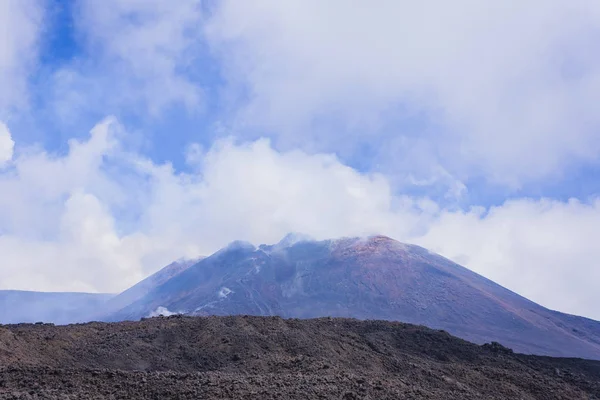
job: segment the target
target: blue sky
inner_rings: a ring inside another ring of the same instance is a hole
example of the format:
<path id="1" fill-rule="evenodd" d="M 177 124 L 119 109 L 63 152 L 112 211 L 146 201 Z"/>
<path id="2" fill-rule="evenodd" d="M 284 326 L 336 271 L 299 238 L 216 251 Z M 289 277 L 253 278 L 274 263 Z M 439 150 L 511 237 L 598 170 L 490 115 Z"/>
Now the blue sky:
<path id="1" fill-rule="evenodd" d="M 454 3 L 382 1 L 371 7 L 337 1 L 262 1 L 255 3 L 142 0 L 6 0 L 0 7 L 0 86 L 0 248 L 8 263 L 0 269 L 2 288 L 46 290 L 119 291 L 176 258 L 207 254 L 236 239 L 260 243 L 278 241 L 285 233 L 298 230 L 319 238 L 380 233 L 430 248 L 550 308 L 600 318 L 596 305 L 600 301 L 597 235 L 600 224 L 600 118 L 595 108 L 600 99 L 599 6 L 591 1 L 478 2 L 463 0 Z"/>

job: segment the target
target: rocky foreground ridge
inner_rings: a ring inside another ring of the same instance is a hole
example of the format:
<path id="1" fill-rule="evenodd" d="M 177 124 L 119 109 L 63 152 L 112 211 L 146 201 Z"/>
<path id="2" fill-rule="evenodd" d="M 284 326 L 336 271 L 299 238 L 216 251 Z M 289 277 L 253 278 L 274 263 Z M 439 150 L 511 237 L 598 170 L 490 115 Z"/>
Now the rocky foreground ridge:
<path id="1" fill-rule="evenodd" d="M 600 399 L 600 361 L 520 355 L 498 344 L 476 345 L 437 330 L 396 322 L 327 318 L 306 320 L 243 316 L 211 317 L 172 316 L 146 319 L 137 322 L 93 323 L 63 326 L 40 324 L 5 325 L 0 327 L 0 398 L 97 399 L 105 398 L 192 399 L 203 398 L 290 399 Z"/>

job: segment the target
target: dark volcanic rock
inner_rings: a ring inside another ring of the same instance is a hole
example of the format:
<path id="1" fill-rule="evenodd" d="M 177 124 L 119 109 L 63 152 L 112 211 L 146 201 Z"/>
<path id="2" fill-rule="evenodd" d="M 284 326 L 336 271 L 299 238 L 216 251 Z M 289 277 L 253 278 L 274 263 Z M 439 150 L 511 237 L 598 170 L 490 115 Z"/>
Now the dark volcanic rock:
<path id="1" fill-rule="evenodd" d="M 563 359 L 515 354 L 498 344 L 479 346 L 454 337 L 445 332 L 402 323 L 328 318 L 309 320 L 286 320 L 276 317 L 177 317 L 147 319 L 141 322 L 103 323 L 63 326 L 21 324 L 0 327 L 0 399 L 31 398 L 170 398 L 185 399 L 208 398 L 286 399 L 600 399 L 600 362 L 575 359 Z"/>
<path id="2" fill-rule="evenodd" d="M 418 246 L 403 244 L 382 235 L 365 239 L 353 238 L 317 242 L 288 237 L 276 245 L 255 247 L 249 243 L 237 242 L 194 265 L 158 286 L 136 301 L 111 316 L 109 320 L 138 319 L 149 315 L 160 307 L 192 315 L 277 315 L 288 318 L 310 318 L 330 316 L 404 321 L 446 330 L 455 335 L 480 344 L 496 341 L 519 352 L 558 356 L 571 356 L 600 359 L 600 322 L 548 310 L 444 258 Z"/>

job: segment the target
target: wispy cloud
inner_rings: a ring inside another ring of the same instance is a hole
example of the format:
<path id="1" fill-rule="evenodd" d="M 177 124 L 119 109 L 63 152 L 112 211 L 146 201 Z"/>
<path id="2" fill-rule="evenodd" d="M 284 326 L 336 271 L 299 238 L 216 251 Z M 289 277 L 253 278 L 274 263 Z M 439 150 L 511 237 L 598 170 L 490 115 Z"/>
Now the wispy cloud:
<path id="1" fill-rule="evenodd" d="M 336 151 L 350 142 L 358 146 L 374 141 L 380 150 L 375 156 L 394 160 L 387 170 L 418 168 L 438 164 L 462 182 L 477 175 L 515 188 L 532 181 L 559 176 L 567 164 L 596 162 L 600 153 L 600 118 L 592 105 L 600 101 L 600 57 L 597 50 L 600 6 L 597 2 L 581 0 L 572 1 L 484 2 L 465 0 L 449 3 L 432 2 L 378 1 L 377 6 L 339 1 L 264 1 L 255 4 L 223 1 L 208 25 L 207 34 L 229 73 L 231 84 L 242 89 L 245 106 L 237 115 L 236 126 L 264 129 L 297 145 L 305 145 L 308 140 Z M 397 147 L 398 137 L 405 137 L 408 148 Z M 412 172 L 423 175 L 423 169 Z"/>
<path id="2" fill-rule="evenodd" d="M 44 14 L 43 2 L 39 0 L 5 0 L 0 3 L 0 25 L 2 34 L 0 36 L 0 91 L 0 118 L 5 120 L 17 109 L 22 109 L 28 106 L 28 75 L 34 68 L 38 52 L 39 38 L 42 28 L 42 18 Z"/>
<path id="3" fill-rule="evenodd" d="M 13 155 L 14 147 L 14 142 L 11 134 L 7 127 L 4 123 L 0 121 L 0 168 L 1 168 L 12 159 Z"/>
<path id="4" fill-rule="evenodd" d="M 57 114 L 67 120 L 77 118 L 77 112 L 133 112 L 146 117 L 158 117 L 167 108 L 173 106 L 184 107 L 191 111 L 197 111 L 202 105 L 202 90 L 191 78 L 188 70 L 193 68 L 198 49 L 202 47 L 202 25 L 203 15 L 200 0 L 184 0 L 173 3 L 160 0 L 145 1 L 129 0 L 111 0 L 100 2 L 89 0 L 78 0 L 74 9 L 74 33 L 85 53 L 62 66 L 54 74 L 51 87 L 53 99 Z"/>

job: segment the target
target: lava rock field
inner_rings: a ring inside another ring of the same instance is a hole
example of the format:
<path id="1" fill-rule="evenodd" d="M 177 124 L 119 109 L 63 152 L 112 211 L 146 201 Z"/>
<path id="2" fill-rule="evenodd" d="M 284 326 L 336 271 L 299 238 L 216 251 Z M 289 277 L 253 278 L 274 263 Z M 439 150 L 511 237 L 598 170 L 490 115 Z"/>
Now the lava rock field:
<path id="1" fill-rule="evenodd" d="M 251 316 L 207 317 L 170 316 L 146 319 L 136 322 L 102 323 L 96 322 L 62 326 L 47 324 L 0 325 L 0 399 L 322 399 L 600 399 L 600 362 L 580 359 L 555 358 L 517 354 L 497 343 L 480 346 L 454 337 L 443 331 L 396 322 L 327 318 L 301 320 Z"/>

